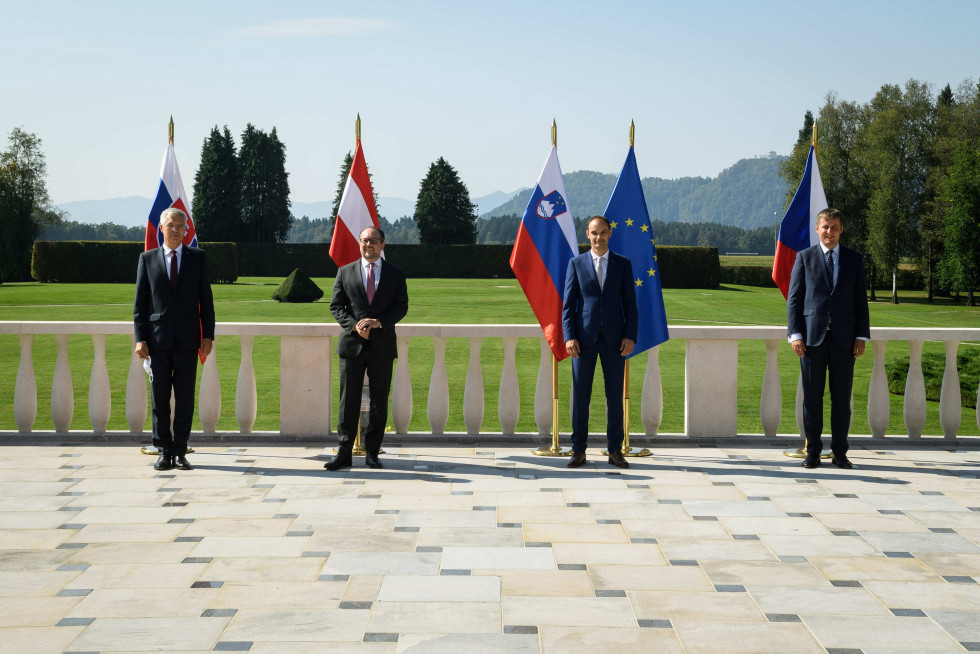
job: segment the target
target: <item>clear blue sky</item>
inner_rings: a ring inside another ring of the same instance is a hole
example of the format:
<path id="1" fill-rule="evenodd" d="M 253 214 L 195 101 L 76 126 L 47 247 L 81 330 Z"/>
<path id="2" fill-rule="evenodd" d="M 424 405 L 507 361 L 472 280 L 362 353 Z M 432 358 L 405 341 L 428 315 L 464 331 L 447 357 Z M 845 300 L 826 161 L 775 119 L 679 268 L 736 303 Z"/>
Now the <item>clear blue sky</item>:
<path id="1" fill-rule="evenodd" d="M 866 102 L 883 83 L 902 83 L 911 76 L 940 87 L 980 75 L 980 1 L 830 1 L 807 3 L 764 1 L 533 2 L 401 1 L 344 2 L 236 1 L 117 2 L 0 0 L 0 129 L 4 138 L 15 125 L 40 135 L 47 158 L 49 191 L 55 202 L 154 194 L 170 115 L 175 119 L 177 156 L 190 193 L 202 143 L 212 125 L 228 125 L 238 139 L 247 122 L 269 131 L 275 125 L 285 145 L 294 201 L 331 200 L 344 154 L 353 147 L 355 114 L 362 116 L 362 140 L 378 194 L 413 199 L 430 164 L 442 155 L 457 169 L 473 196 L 533 185 L 548 152 L 552 117 L 558 122 L 559 154 L 564 172 L 586 169 L 617 173 L 625 156 L 629 121 L 636 120 L 636 154 L 642 177 L 714 176 L 739 159 L 773 151 L 788 154 L 807 109 L 817 110 L 831 89 L 844 99 Z"/>

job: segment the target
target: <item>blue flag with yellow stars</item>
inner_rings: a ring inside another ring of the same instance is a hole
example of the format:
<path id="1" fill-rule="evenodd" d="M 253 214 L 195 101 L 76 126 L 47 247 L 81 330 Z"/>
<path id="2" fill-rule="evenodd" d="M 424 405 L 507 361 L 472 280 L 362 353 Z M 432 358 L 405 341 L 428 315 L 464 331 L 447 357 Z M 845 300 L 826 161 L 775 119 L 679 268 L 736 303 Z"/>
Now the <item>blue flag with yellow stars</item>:
<path id="1" fill-rule="evenodd" d="M 639 319 L 638 337 L 631 357 L 664 342 L 669 338 L 654 238 L 633 148 L 630 146 L 625 162 L 604 212 L 612 227 L 609 248 L 613 251 L 631 259 Z"/>

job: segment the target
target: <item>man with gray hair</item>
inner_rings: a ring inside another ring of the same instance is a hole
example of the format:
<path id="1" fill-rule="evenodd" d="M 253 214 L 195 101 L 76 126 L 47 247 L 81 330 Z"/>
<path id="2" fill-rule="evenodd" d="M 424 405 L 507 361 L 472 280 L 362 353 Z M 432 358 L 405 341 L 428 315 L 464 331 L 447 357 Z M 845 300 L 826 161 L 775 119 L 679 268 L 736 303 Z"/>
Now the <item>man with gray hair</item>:
<path id="1" fill-rule="evenodd" d="M 134 309 L 135 353 L 142 359 L 149 360 L 151 385 L 153 441 L 160 453 L 154 465 L 157 470 L 192 469 L 186 458 L 187 445 L 193 417 L 198 350 L 204 358 L 210 353 L 215 332 L 215 316 L 205 251 L 182 244 L 187 228 L 187 215 L 179 209 L 171 208 L 162 212 L 159 226 L 164 238 L 164 245 L 141 253 L 138 264 Z M 173 429 L 170 424 L 170 405 L 171 391 L 175 399 Z"/>

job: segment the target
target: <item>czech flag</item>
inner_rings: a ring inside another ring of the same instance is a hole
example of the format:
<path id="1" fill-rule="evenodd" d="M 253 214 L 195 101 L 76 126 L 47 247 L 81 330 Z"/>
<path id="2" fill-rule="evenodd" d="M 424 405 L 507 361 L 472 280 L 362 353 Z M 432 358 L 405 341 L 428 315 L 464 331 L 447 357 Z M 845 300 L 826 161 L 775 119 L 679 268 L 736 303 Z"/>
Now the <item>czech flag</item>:
<path id="1" fill-rule="evenodd" d="M 793 267 L 798 252 L 818 243 L 819 239 L 816 231 L 817 217 L 820 212 L 828 207 L 817 163 L 815 149 L 811 144 L 803 177 L 790 205 L 781 221 L 776 247 L 772 278 L 786 299 Z"/>
<path id="2" fill-rule="evenodd" d="M 361 143 L 358 138 L 349 175 L 342 196 L 335 222 L 329 252 L 331 257 L 338 267 L 351 263 L 361 257 L 358 235 L 365 229 L 372 226 L 378 228 L 379 224 L 372 188 Z"/>
<path id="3" fill-rule="evenodd" d="M 160 214 L 168 208 L 178 208 L 187 215 L 187 230 L 183 239 L 183 244 L 192 247 L 197 247 L 198 243 L 196 232 L 189 207 L 189 201 L 183 187 L 172 140 L 165 150 L 160 173 L 160 180 L 157 194 L 148 217 L 145 239 L 145 251 L 162 246 L 165 238 L 159 228 Z"/>
<path id="4" fill-rule="evenodd" d="M 573 217 L 568 202 L 557 154 L 557 147 L 553 146 L 523 215 L 510 259 L 510 265 L 523 289 L 556 359 L 561 360 L 568 356 L 564 343 L 561 321 L 565 274 L 569 260 L 578 253 Z"/>
<path id="5" fill-rule="evenodd" d="M 625 162 L 604 212 L 612 227 L 609 249 L 630 259 L 635 277 L 634 282 L 639 320 L 637 340 L 630 358 L 669 339 L 660 274 L 650 220 L 644 196 L 633 147 L 630 146 Z"/>

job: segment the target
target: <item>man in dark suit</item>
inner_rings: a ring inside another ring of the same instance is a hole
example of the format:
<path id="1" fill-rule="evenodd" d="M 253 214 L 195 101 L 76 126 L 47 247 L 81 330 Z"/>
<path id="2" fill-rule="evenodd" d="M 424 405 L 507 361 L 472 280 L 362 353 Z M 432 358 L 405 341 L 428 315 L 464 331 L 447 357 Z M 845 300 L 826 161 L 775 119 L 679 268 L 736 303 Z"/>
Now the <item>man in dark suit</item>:
<path id="1" fill-rule="evenodd" d="M 352 450 L 357 430 L 364 376 L 366 371 L 369 385 L 370 406 L 364 446 L 366 454 L 365 463 L 372 468 L 383 468 L 379 456 L 386 424 L 393 363 L 397 355 L 395 324 L 406 315 L 408 308 L 407 282 L 402 270 L 381 258 L 386 236 L 379 228 L 368 227 L 359 234 L 361 258 L 339 269 L 332 294 L 330 311 L 342 328 L 338 343 L 340 387 L 338 431 L 340 439 L 337 455 L 323 467 L 329 470 L 338 470 L 352 466 Z"/>
<path id="2" fill-rule="evenodd" d="M 597 357 L 601 362 L 606 394 L 608 463 L 621 468 L 630 467 L 621 452 L 624 433 L 622 406 L 625 359 L 633 350 L 638 332 L 638 317 L 633 274 L 630 260 L 607 249 L 612 227 L 604 216 L 595 216 L 587 224 L 587 235 L 591 246 L 590 251 L 572 258 L 567 265 L 562 316 L 563 332 L 567 351 L 572 357 L 573 384 L 572 435 L 573 454 L 567 467 L 576 468 L 585 464 L 591 396 Z"/>
<path id="3" fill-rule="evenodd" d="M 824 387 L 828 372 L 831 401 L 832 462 L 839 467 L 849 470 L 853 466 L 847 457 L 848 445 L 847 435 L 851 416 L 850 403 L 855 358 L 864 354 L 866 340 L 870 340 L 870 327 L 865 270 L 861 254 L 839 244 L 843 228 L 841 211 L 829 208 L 819 212 L 816 229 L 821 242 L 798 253 L 792 272 L 787 301 L 789 340 L 795 353 L 800 357 L 804 400 L 803 409 L 806 455 L 802 465 L 806 468 L 819 467 L 822 443 Z"/>
<path id="4" fill-rule="evenodd" d="M 182 241 L 187 228 L 187 215 L 179 209 L 171 208 L 162 212 L 160 222 L 165 245 L 140 254 L 138 266 L 134 310 L 136 353 L 142 359 L 150 358 L 153 435 L 153 443 L 160 453 L 153 467 L 158 470 L 192 469 L 185 456 L 193 417 L 198 351 L 206 357 L 211 351 L 215 328 L 215 316 L 206 256 L 202 250 L 183 245 Z M 175 401 L 172 434 L 170 420 L 170 405 L 171 391 Z"/>

